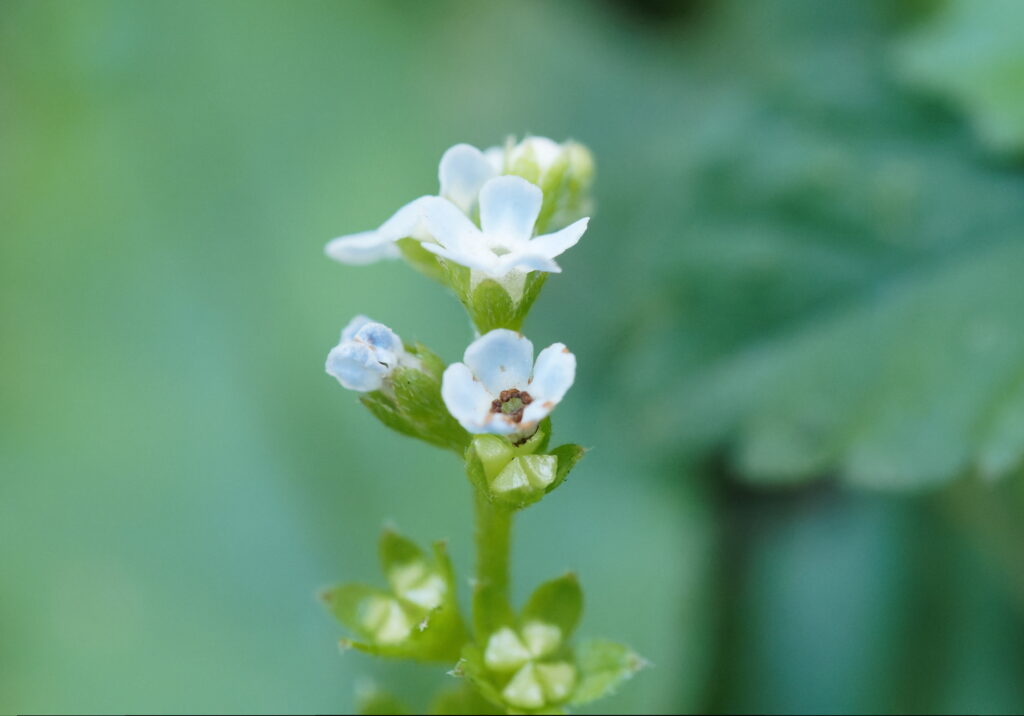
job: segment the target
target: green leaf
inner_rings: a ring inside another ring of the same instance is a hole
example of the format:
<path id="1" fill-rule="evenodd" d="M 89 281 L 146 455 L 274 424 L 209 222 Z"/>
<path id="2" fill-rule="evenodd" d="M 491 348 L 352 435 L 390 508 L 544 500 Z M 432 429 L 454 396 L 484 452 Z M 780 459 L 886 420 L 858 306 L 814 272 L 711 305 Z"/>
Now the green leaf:
<path id="1" fill-rule="evenodd" d="M 1021 29 L 1024 25 L 1024 5 L 1014 0 L 946 0 L 934 15 L 919 26 L 897 46 L 897 67 L 911 84 L 923 90 L 948 98 L 968 115 L 982 140 L 995 150 L 1020 155 L 1024 150 L 1024 44 L 1021 40 Z"/>
<path id="2" fill-rule="evenodd" d="M 583 594 L 576 575 L 571 572 L 563 576 L 540 585 L 531 596 L 524 607 L 522 613 L 523 623 L 535 620 L 554 625 L 561 629 L 562 641 L 567 641 L 574 631 L 582 614 L 583 604 Z"/>
<path id="3" fill-rule="evenodd" d="M 571 703 L 576 706 L 584 705 L 614 692 L 621 684 L 647 665 L 645 661 L 626 646 L 605 640 L 596 640 L 582 643 L 577 649 L 577 663 L 580 679 L 572 698 Z"/>

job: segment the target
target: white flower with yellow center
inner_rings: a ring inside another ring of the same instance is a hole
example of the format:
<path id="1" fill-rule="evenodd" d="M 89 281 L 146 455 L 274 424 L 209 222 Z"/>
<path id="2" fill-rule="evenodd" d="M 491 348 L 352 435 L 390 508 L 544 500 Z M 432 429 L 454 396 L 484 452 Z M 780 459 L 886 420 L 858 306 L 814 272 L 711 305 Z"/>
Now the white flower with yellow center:
<path id="1" fill-rule="evenodd" d="M 464 362 L 451 364 L 443 374 L 441 394 L 447 409 L 465 429 L 473 434 L 530 435 L 535 431 L 538 423 L 551 413 L 575 380 L 576 358 L 562 343 L 556 343 L 541 351 L 535 363 L 533 344 L 521 334 L 507 329 L 497 329 L 489 332 L 472 343 L 464 352 Z"/>

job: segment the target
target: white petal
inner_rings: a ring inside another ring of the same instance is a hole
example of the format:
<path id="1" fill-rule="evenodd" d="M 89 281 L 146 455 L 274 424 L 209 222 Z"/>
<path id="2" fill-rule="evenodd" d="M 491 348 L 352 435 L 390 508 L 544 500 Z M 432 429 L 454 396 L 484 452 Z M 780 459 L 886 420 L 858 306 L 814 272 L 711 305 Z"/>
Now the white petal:
<path id="1" fill-rule="evenodd" d="M 402 352 L 404 348 L 401 339 L 390 328 L 383 324 L 370 321 L 361 326 L 354 336 L 354 340 L 361 341 L 380 351 L 385 351 L 397 354 Z"/>
<path id="2" fill-rule="evenodd" d="M 540 211 L 544 195 L 539 188 L 522 178 L 510 175 L 493 178 L 485 184 L 480 193 L 480 213 L 481 227 L 489 241 L 496 242 L 508 248 L 527 241 L 533 235 L 533 228 Z"/>
<path id="3" fill-rule="evenodd" d="M 390 259 L 397 258 L 401 255 L 392 240 L 383 236 L 376 231 L 369 231 L 335 238 L 326 245 L 325 250 L 326 255 L 339 262 L 351 265 L 366 265 L 382 259 Z"/>
<path id="4" fill-rule="evenodd" d="M 325 367 L 327 373 L 335 377 L 345 388 L 361 392 L 367 392 L 379 389 L 389 369 L 378 362 L 372 350 L 367 346 L 357 343 L 346 343 L 335 347 L 329 353 Z"/>
<path id="5" fill-rule="evenodd" d="M 499 269 L 499 261 L 497 256 L 487 249 L 481 250 L 459 250 L 447 249 L 439 244 L 431 243 L 423 243 L 423 247 L 435 254 L 460 265 L 486 273 L 490 276 L 499 276 L 504 275 Z"/>
<path id="6" fill-rule="evenodd" d="M 481 151 L 469 144 L 458 144 L 447 150 L 441 160 L 439 167 L 440 195 L 457 205 L 467 215 L 476 202 L 481 188 L 486 181 L 496 175 L 496 170 Z"/>
<path id="7" fill-rule="evenodd" d="M 541 271 L 552 273 L 560 273 L 561 269 L 558 264 L 551 259 L 539 254 L 527 251 L 515 252 L 498 257 L 494 269 L 498 276 L 503 276 L 513 270 L 519 270 L 524 272 Z"/>
<path id="8" fill-rule="evenodd" d="M 469 367 L 461 363 L 454 363 L 445 370 L 442 379 L 442 397 L 446 407 L 453 417 L 468 431 L 475 434 L 489 432 L 490 408 L 493 398 L 479 381 L 475 379 Z"/>
<path id="9" fill-rule="evenodd" d="M 524 410 L 523 423 L 533 423 L 546 417 L 562 399 L 574 382 L 576 369 L 576 358 L 564 344 L 556 343 L 544 349 L 538 356 L 529 385 L 527 389 L 533 399 L 530 405 Z"/>
<path id="10" fill-rule="evenodd" d="M 424 205 L 423 215 L 427 231 L 441 244 L 449 249 L 456 251 L 463 251 L 467 247 L 479 247 L 483 244 L 480 231 L 467 216 L 452 203 L 444 199 L 437 198 L 437 200 Z"/>
<path id="11" fill-rule="evenodd" d="M 465 351 L 464 361 L 474 374 L 495 397 L 502 391 L 511 388 L 524 388 L 529 379 L 533 361 L 533 344 L 519 333 L 506 329 L 495 329 L 473 342 Z"/>
<path id="12" fill-rule="evenodd" d="M 389 241 L 395 241 L 405 238 L 412 238 L 422 241 L 430 238 L 430 234 L 426 228 L 424 218 L 424 213 L 427 207 L 433 203 L 439 201 L 439 197 L 431 196 L 423 196 L 412 201 L 402 207 L 378 228 L 377 232 L 380 236 Z"/>
<path id="13" fill-rule="evenodd" d="M 486 149 L 483 153 L 485 158 L 493 169 L 496 175 L 501 174 L 504 170 L 506 149 L 502 146 L 494 146 Z"/>
<path id="14" fill-rule="evenodd" d="M 555 258 L 576 244 L 587 229 L 589 218 L 583 218 L 557 232 L 536 237 L 529 242 L 528 249 L 531 253 L 539 254 L 549 258 Z"/>
<path id="15" fill-rule="evenodd" d="M 346 325 L 341 334 L 341 342 L 346 342 L 352 340 L 357 332 L 366 324 L 373 322 L 370 318 L 361 314 L 356 316 Z"/>

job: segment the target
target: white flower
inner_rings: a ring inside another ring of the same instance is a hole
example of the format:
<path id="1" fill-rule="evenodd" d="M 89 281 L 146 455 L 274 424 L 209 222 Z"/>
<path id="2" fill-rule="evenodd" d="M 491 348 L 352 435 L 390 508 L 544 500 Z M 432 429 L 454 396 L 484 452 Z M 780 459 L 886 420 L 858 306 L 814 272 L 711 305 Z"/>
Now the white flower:
<path id="1" fill-rule="evenodd" d="M 555 233 L 533 237 L 533 230 L 543 202 L 543 195 L 538 187 L 517 176 L 507 175 L 488 180 L 479 192 L 480 229 L 453 204 L 446 201 L 437 201 L 423 206 L 423 217 L 426 228 L 438 243 L 423 243 L 425 248 L 442 257 L 493 278 L 501 278 L 514 271 L 527 272 L 537 270 L 556 273 L 562 271 L 553 259 L 577 243 L 586 230 L 589 219 L 584 218 Z"/>
<path id="2" fill-rule="evenodd" d="M 438 171 L 440 187 L 439 196 L 426 196 L 416 199 L 402 207 L 378 229 L 339 237 L 328 243 L 324 250 L 328 256 L 342 263 L 357 265 L 369 264 L 384 258 L 398 258 L 400 254 L 395 242 L 406 237 L 424 241 L 432 239 L 422 223 L 423 209 L 430 204 L 445 199 L 467 215 L 474 209 L 481 188 L 487 180 L 497 175 L 501 169 L 500 157 L 489 150 L 489 156 L 469 144 L 458 144 L 447 150 L 441 160 Z"/>
<path id="3" fill-rule="evenodd" d="M 550 414 L 574 382 L 576 365 L 575 356 L 560 342 L 542 350 L 534 364 L 532 343 L 522 335 L 508 329 L 495 329 L 473 342 L 464 352 L 464 363 L 454 363 L 445 370 L 442 382 L 442 398 L 449 411 L 468 432 L 475 434 L 487 433 L 507 435 L 515 433 L 526 435 L 535 432 L 537 423 Z"/>
<path id="4" fill-rule="evenodd" d="M 389 375 L 399 365 L 416 363 L 416 359 L 406 353 L 401 339 L 387 326 L 374 322 L 366 316 L 359 315 L 352 319 L 342 332 L 340 343 L 330 351 L 326 363 L 326 372 L 336 378 L 345 388 L 361 392 L 367 392 L 380 389 Z"/>

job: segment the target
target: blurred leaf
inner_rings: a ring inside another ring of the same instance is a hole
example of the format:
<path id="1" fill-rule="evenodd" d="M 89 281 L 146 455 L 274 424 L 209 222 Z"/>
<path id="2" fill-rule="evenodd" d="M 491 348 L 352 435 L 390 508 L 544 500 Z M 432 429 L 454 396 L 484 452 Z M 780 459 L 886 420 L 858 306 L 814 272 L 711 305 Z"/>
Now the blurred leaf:
<path id="1" fill-rule="evenodd" d="M 947 0 L 936 13 L 900 43 L 896 57 L 899 68 L 912 84 L 951 100 L 969 116 L 982 140 L 995 150 L 1018 155 L 1024 152 L 1024 43 L 1021 38 L 1024 25 L 1024 5 L 1016 0 Z"/>
<path id="2" fill-rule="evenodd" d="M 770 484 L 803 481 L 834 473 L 856 485 L 893 489 L 934 487 L 977 467 L 998 478 L 1024 457 L 1024 333 L 1019 328 L 1024 302 L 1024 208 L 1021 176 L 984 165 L 961 134 L 892 88 L 882 65 L 850 62 L 852 47 L 884 47 L 870 16 L 846 6 L 842 26 L 793 41 L 793 24 L 781 23 L 775 32 L 759 32 L 759 15 L 724 14 L 720 29 L 724 49 L 748 45 L 714 75 L 734 90 L 704 107 L 704 117 L 692 127 L 675 182 L 658 193 L 681 198 L 670 222 L 686 239 L 668 231 L 638 265 L 663 282 L 637 310 L 642 317 L 623 342 L 631 356 L 626 386 L 647 390 L 652 406 L 638 427 L 664 444 L 692 456 L 726 445 L 741 476 Z M 831 96 L 823 92 L 824 78 L 846 73 L 843 95 Z M 775 57 L 781 78 L 757 70 L 750 62 Z M 807 3 L 791 2 L 787 11 L 806 19 Z M 817 118 L 831 117 L 826 129 Z"/>

